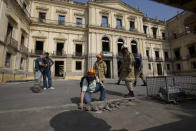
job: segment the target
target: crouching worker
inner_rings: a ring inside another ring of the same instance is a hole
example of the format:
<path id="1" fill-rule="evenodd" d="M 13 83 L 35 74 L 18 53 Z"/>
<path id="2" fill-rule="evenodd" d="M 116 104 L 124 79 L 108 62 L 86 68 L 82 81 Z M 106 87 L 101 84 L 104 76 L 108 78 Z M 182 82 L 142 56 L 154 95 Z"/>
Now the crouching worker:
<path id="1" fill-rule="evenodd" d="M 92 102 L 92 94 L 95 93 L 99 92 L 100 90 L 100 96 L 99 100 L 102 101 L 104 101 L 106 97 L 106 91 L 103 84 L 96 75 L 96 73 L 93 69 L 89 69 L 87 73 L 82 79 L 80 85 L 81 83 L 81 99 L 80 97 L 81 102 L 80 104 L 80 108 L 83 109 L 83 103 L 84 103 L 88 104 Z"/>

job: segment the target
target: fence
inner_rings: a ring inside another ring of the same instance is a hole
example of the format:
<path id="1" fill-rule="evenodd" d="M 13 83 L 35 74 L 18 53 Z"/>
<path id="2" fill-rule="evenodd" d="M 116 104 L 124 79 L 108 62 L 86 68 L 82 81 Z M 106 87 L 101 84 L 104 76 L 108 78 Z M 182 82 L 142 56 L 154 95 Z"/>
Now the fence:
<path id="1" fill-rule="evenodd" d="M 147 96 L 158 98 L 162 99 L 168 102 L 176 102 L 181 100 L 188 99 L 196 98 L 196 77 L 190 76 L 164 76 L 160 77 L 147 77 Z"/>

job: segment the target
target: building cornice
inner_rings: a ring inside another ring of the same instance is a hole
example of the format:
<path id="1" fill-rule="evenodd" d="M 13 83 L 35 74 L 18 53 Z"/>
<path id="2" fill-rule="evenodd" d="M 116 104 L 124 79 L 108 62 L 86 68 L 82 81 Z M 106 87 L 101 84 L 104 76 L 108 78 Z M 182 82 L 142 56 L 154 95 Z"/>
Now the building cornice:
<path id="1" fill-rule="evenodd" d="M 146 34 L 142 33 L 133 32 L 125 30 L 121 30 L 112 28 L 106 28 L 97 26 L 89 25 L 88 28 L 88 30 L 92 29 L 96 29 L 105 31 L 118 32 L 128 34 L 138 35 L 142 36 L 146 36 Z"/>
<path id="2" fill-rule="evenodd" d="M 77 28 L 77 31 L 82 31 L 86 31 L 86 28 L 76 27 L 71 27 L 73 26 L 67 27 L 69 26 L 62 26 L 56 25 L 44 24 L 34 23 L 30 25 L 33 26 L 37 26 L 50 28 L 59 29 L 63 29 L 72 30 L 76 31 Z"/>
<path id="3" fill-rule="evenodd" d="M 131 14 L 142 16 L 144 16 L 144 14 L 142 13 L 133 12 L 129 11 L 122 10 L 110 7 L 102 5 L 100 5 L 94 2 L 88 2 L 88 6 L 90 7 L 91 6 L 95 6 L 103 8 L 106 8 L 112 10 L 116 10 L 117 11 L 126 13 Z"/>
<path id="4" fill-rule="evenodd" d="M 50 4 L 50 3 L 58 5 L 71 7 L 82 8 L 84 9 L 88 6 L 84 3 L 78 2 L 65 2 L 59 1 L 45 0 L 34 0 L 34 2 L 39 3 L 45 3 Z"/>

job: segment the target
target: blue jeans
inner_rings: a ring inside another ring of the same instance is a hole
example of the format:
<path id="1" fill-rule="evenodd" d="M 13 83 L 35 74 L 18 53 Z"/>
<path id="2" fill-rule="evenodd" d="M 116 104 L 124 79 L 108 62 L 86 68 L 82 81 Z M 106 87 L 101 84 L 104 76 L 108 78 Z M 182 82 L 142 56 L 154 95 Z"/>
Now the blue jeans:
<path id="1" fill-rule="evenodd" d="M 97 84 L 97 85 L 94 92 L 93 93 L 89 92 L 86 92 L 84 98 L 84 102 L 86 103 L 88 103 L 92 102 L 92 94 L 95 93 L 99 92 L 100 90 L 100 96 L 99 100 L 102 101 L 104 101 L 106 98 L 106 89 L 101 87 L 100 84 Z"/>
<path id="2" fill-rule="evenodd" d="M 45 88 L 49 87 L 48 88 L 52 87 L 52 83 L 51 72 L 50 70 L 47 70 L 43 71 L 43 87 Z M 47 80 L 46 80 L 48 77 L 48 87 L 47 84 Z"/>

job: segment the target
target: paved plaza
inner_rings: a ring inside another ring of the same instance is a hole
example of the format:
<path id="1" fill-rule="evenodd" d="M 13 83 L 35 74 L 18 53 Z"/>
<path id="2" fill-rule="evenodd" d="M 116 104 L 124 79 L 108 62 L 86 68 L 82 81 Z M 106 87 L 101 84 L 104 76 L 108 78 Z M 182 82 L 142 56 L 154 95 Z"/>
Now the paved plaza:
<path id="1" fill-rule="evenodd" d="M 136 100 L 130 102 L 130 104 L 120 106 L 120 109 L 114 110 L 110 112 L 106 111 L 100 113 L 79 111 L 77 108 L 77 104 L 79 101 L 80 90 L 79 83 L 81 81 L 74 81 L 56 80 L 54 83 L 56 90 L 47 90 L 37 94 L 31 92 L 32 82 L 26 82 L 8 83 L 0 84 L 0 131 L 71 131 L 135 131 L 139 130 L 150 131 L 163 131 L 170 130 L 172 131 L 176 130 L 183 131 L 195 131 L 196 125 L 195 126 L 196 116 L 196 102 L 192 101 L 184 102 L 177 105 L 168 104 L 155 100 L 146 97 L 146 88 L 141 86 L 135 87 Z M 128 92 L 123 81 L 121 85 L 115 85 L 115 80 L 107 80 L 105 84 L 107 91 L 107 100 L 120 99 Z M 94 95 L 94 100 L 97 101 L 99 94 Z"/>

